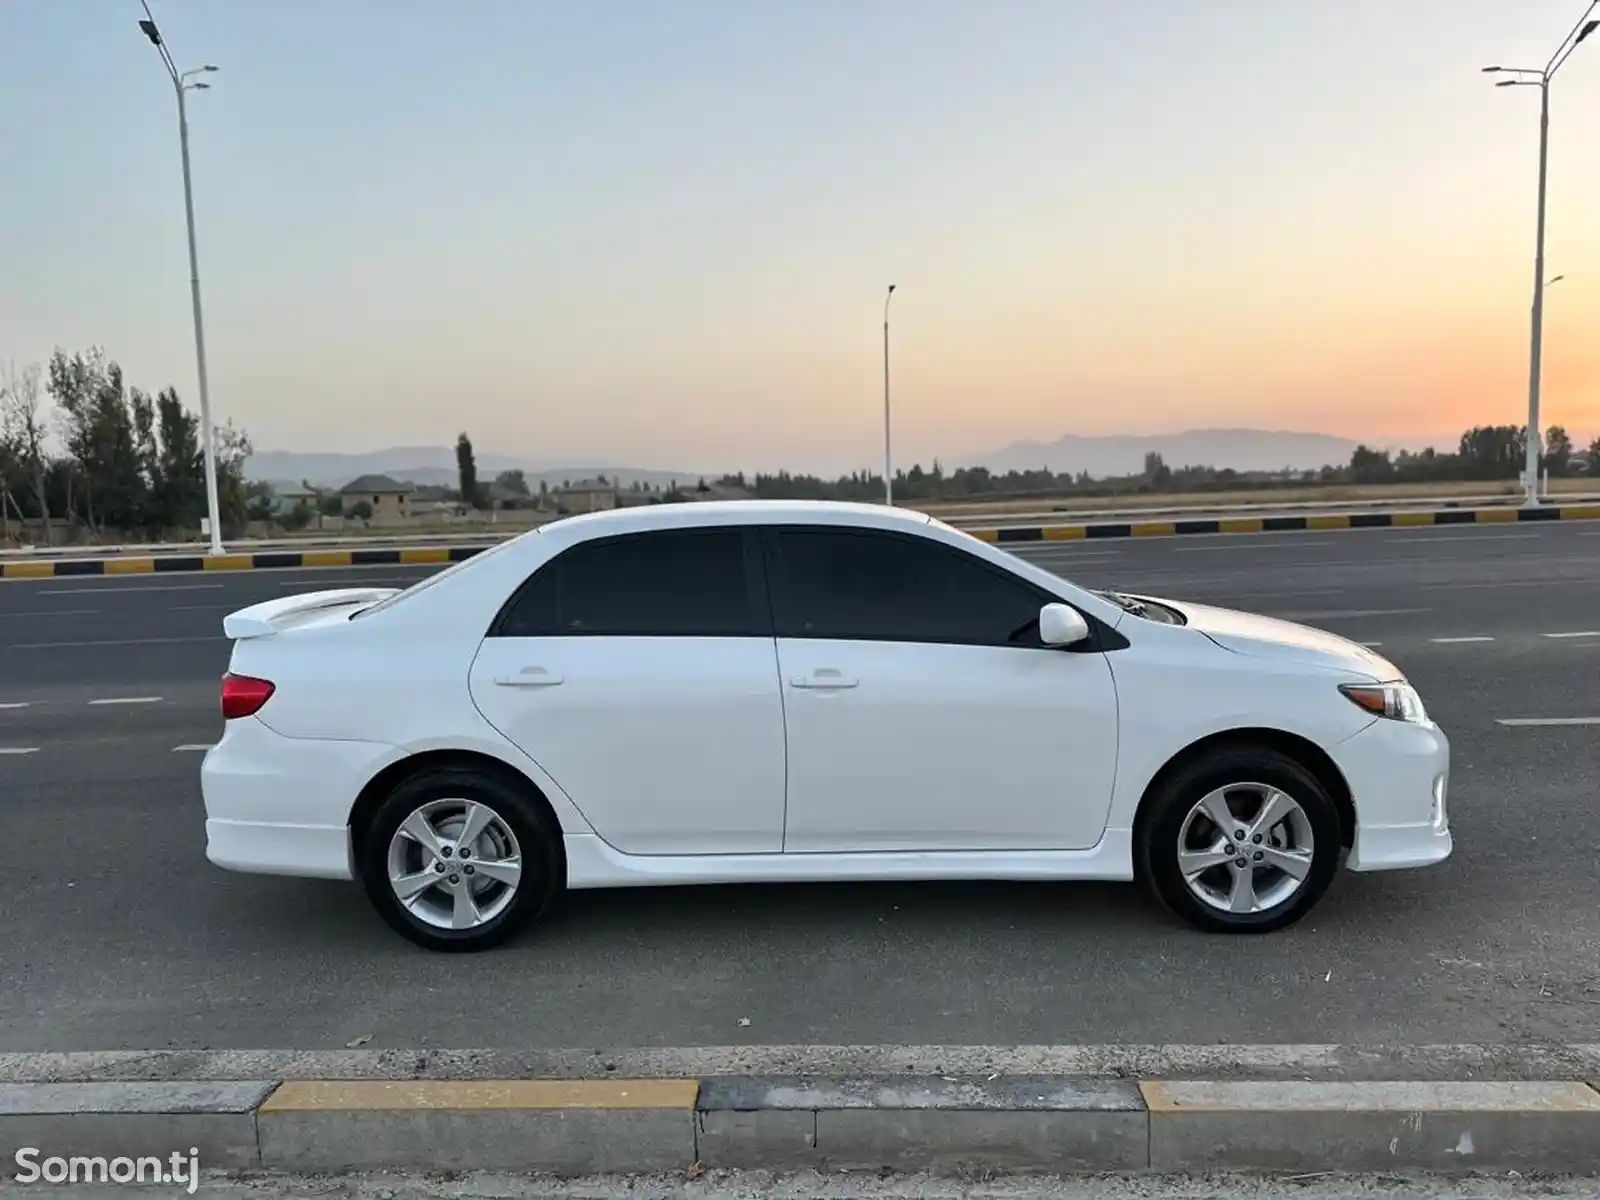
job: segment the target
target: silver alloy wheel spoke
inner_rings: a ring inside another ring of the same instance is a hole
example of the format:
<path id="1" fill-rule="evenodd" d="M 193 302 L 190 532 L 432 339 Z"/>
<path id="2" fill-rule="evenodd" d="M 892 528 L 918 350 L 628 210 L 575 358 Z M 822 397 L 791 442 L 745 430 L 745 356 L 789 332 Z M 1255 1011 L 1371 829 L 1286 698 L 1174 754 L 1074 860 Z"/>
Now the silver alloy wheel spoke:
<path id="1" fill-rule="evenodd" d="M 1179 868 L 1186 879 L 1192 880 L 1197 876 L 1209 870 L 1229 863 L 1233 856 L 1227 851 L 1225 841 L 1220 838 L 1212 845 L 1205 850 L 1179 850 Z"/>
<path id="2" fill-rule="evenodd" d="M 1278 908 L 1293 899 L 1312 872 L 1316 844 L 1310 819 L 1300 802 L 1280 788 L 1257 782 L 1240 782 L 1212 790 L 1197 800 L 1191 807 L 1180 828 L 1175 858 L 1178 870 L 1190 892 L 1207 907 L 1220 912 L 1239 915 L 1261 914 Z"/>
<path id="3" fill-rule="evenodd" d="M 1248 866 L 1242 867 L 1234 865 L 1230 867 L 1232 875 L 1232 882 L 1228 907 L 1231 913 L 1249 913 L 1255 910 L 1258 900 L 1254 884 L 1254 869 Z"/>
<path id="4" fill-rule="evenodd" d="M 389 841 L 387 865 L 390 888 L 397 901 L 418 921 L 441 930 L 471 931 L 497 919 L 516 900 L 522 880 L 523 858 L 519 840 L 507 821 L 489 803 L 461 798 L 443 798 L 422 803 L 404 819 Z"/>
<path id="5" fill-rule="evenodd" d="M 493 859 L 480 859 L 473 861 L 477 874 L 514 887 L 520 880 L 521 872 L 521 861 L 519 857 Z"/>

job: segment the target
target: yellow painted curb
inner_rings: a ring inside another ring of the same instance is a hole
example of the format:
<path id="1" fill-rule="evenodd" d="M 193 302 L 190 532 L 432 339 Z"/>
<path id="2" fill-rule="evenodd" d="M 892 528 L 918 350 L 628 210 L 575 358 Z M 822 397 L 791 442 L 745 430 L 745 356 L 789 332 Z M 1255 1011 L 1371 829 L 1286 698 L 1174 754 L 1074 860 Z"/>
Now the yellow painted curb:
<path id="1" fill-rule="evenodd" d="M 698 1101 L 699 1080 L 575 1080 L 435 1081 L 293 1081 L 282 1084 L 258 1109 L 262 1114 L 321 1111 L 623 1109 L 692 1110 Z"/>
<path id="2" fill-rule="evenodd" d="M 1585 520 L 1600 519 L 1600 506 L 1588 505 L 1590 506 L 1566 506 L 1559 509 L 1560 519 L 1569 520 Z"/>
<path id="3" fill-rule="evenodd" d="M 54 576 L 54 564 L 47 562 L 20 562 L 0 565 L 0 577 L 29 579 L 50 578 Z"/>
<path id="4" fill-rule="evenodd" d="M 332 551 L 309 551 L 302 554 L 301 565 L 307 567 L 352 566 L 352 552 L 347 550 L 334 550 Z"/>
<path id="5" fill-rule="evenodd" d="M 998 540 L 998 530 L 992 529 L 977 529 L 967 531 L 970 535 L 983 541 L 993 543 Z"/>
<path id="6" fill-rule="evenodd" d="M 1078 540 L 1083 539 L 1088 535 L 1085 526 L 1079 525 L 1075 526 L 1046 526 L 1041 529 L 1041 539 L 1050 541 L 1063 540 Z"/>
<path id="7" fill-rule="evenodd" d="M 1431 526 L 1436 523 L 1433 512 L 1402 512 L 1392 514 L 1391 527 L 1416 527 Z"/>
<path id="8" fill-rule="evenodd" d="M 1307 530 L 1326 530 L 1347 529 L 1351 528 L 1351 518 L 1349 514 L 1331 514 L 1320 516 L 1307 516 Z"/>
<path id="9" fill-rule="evenodd" d="M 1497 508 L 1493 509 L 1475 510 L 1473 523 L 1516 523 L 1518 519 L 1518 510 L 1514 508 Z"/>
<path id="10" fill-rule="evenodd" d="M 1226 534 L 1249 533 L 1259 533 L 1264 531 L 1264 520 L 1260 518 L 1234 518 L 1219 521 L 1219 532 Z"/>
<path id="11" fill-rule="evenodd" d="M 423 547 L 425 548 L 401 549 L 399 561 L 403 564 L 421 564 L 446 563 L 450 561 L 450 552 L 448 547 Z"/>
<path id="12" fill-rule="evenodd" d="M 254 556 L 249 554 L 235 554 L 233 555 L 207 556 L 203 560 L 203 569 L 209 571 L 223 571 L 246 570 L 251 569 L 254 564 Z"/>
<path id="13" fill-rule="evenodd" d="M 1172 522 L 1146 522 L 1132 525 L 1130 529 L 1131 535 L 1137 537 L 1160 536 L 1174 536 L 1176 532 L 1176 524 Z"/>
<path id="14" fill-rule="evenodd" d="M 111 559 L 105 560 L 104 571 L 105 575 L 117 575 L 151 573 L 155 571 L 155 563 L 153 558 L 131 558 L 127 559 Z"/>

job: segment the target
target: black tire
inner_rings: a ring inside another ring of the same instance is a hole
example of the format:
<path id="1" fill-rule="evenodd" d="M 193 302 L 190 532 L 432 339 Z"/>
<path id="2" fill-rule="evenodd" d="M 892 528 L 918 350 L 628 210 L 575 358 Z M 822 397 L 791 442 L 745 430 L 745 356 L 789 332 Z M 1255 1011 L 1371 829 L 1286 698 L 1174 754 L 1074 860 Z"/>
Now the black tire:
<path id="1" fill-rule="evenodd" d="M 1136 872 L 1167 908 L 1202 931 L 1232 933 L 1267 933 L 1290 926 L 1303 917 L 1327 890 L 1338 868 L 1342 850 L 1341 825 L 1337 807 L 1324 786 L 1297 761 L 1269 747 L 1244 745 L 1220 748 L 1190 762 L 1161 782 L 1142 811 L 1135 838 Z M 1210 906 L 1192 892 L 1179 868 L 1180 835 L 1192 807 L 1216 789 L 1247 783 L 1263 784 L 1282 791 L 1298 803 L 1307 818 L 1313 837 L 1310 868 L 1298 889 L 1282 901 L 1259 912 L 1233 913 Z"/>
<path id="2" fill-rule="evenodd" d="M 543 804 L 524 787 L 494 773 L 461 767 L 426 769 L 400 782 L 378 808 L 358 851 L 360 878 L 373 905 L 392 928 L 412 942 L 429 950 L 448 952 L 476 952 L 500 945 L 527 927 L 546 910 L 559 888 L 561 836 Z M 460 799 L 485 804 L 505 822 L 517 840 L 522 862 L 521 876 L 511 902 L 487 921 L 475 928 L 460 930 L 438 927 L 413 914 L 396 896 L 389 882 L 389 847 L 396 830 L 420 807 L 443 799 Z"/>

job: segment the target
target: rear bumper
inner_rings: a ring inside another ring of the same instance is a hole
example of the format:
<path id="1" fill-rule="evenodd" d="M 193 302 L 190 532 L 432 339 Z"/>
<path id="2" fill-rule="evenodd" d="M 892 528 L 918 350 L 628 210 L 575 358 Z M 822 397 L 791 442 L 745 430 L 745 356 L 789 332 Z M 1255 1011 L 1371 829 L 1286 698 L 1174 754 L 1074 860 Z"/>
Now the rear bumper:
<path id="1" fill-rule="evenodd" d="M 1333 749 L 1334 757 L 1351 789 L 1357 827 L 1346 868 L 1359 873 L 1430 866 L 1446 860 L 1454 849 L 1448 814 L 1450 757 L 1448 737 L 1436 727 L 1381 719 Z"/>
<path id="2" fill-rule="evenodd" d="M 254 718 L 227 721 L 222 739 L 206 754 L 200 772 L 206 816 L 207 858 L 217 866 L 234 871 L 318 878 L 353 879 L 348 823 L 352 806 L 362 787 L 394 755 L 394 747 L 379 743 L 285 738 Z"/>

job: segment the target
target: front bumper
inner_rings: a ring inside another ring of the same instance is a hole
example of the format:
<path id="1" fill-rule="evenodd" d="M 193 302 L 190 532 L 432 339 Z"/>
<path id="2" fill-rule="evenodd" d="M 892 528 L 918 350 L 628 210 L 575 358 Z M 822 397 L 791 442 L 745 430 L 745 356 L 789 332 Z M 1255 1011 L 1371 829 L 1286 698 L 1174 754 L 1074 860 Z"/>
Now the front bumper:
<path id="1" fill-rule="evenodd" d="M 393 756 L 393 748 L 379 743 L 285 738 L 253 717 L 227 722 L 222 739 L 206 754 L 200 772 L 206 814 L 207 858 L 218 867 L 243 872 L 347 880 L 354 877 L 348 824 L 351 808 L 362 787 Z"/>
<path id="2" fill-rule="evenodd" d="M 1405 869 L 1437 864 L 1450 856 L 1454 848 L 1448 817 L 1450 750 L 1447 736 L 1436 726 L 1381 719 L 1332 749 L 1333 756 L 1351 789 L 1357 832 L 1345 866 L 1351 871 L 1364 872 Z"/>

